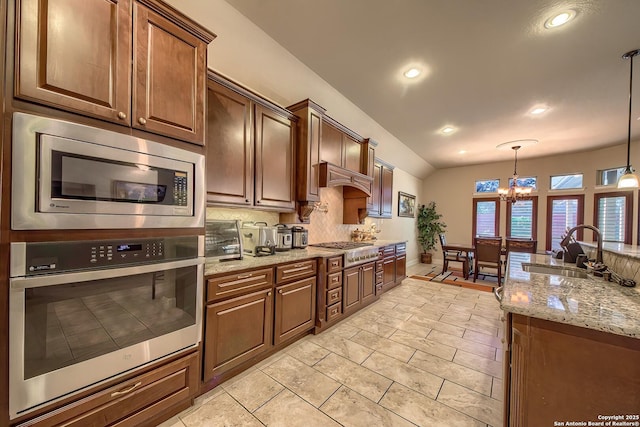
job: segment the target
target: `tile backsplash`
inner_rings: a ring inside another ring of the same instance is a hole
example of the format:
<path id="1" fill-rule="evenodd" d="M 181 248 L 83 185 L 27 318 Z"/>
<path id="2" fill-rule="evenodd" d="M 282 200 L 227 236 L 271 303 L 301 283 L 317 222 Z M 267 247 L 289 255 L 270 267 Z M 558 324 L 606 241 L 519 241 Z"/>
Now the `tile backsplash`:
<path id="1" fill-rule="evenodd" d="M 309 243 L 316 243 L 334 241 L 346 241 L 351 240 L 351 232 L 357 228 L 362 229 L 369 229 L 372 223 L 378 224 L 374 220 L 367 218 L 364 225 L 351 225 L 342 223 L 343 211 L 343 200 L 342 187 L 321 188 L 321 203 L 327 206 L 327 211 L 314 210 L 311 215 L 309 224 L 297 224 L 309 229 Z M 279 213 L 243 208 L 226 208 L 208 207 L 205 215 L 208 220 L 218 219 L 265 222 L 269 225 L 276 225 L 279 221 Z"/>
<path id="2" fill-rule="evenodd" d="M 606 251 L 603 251 L 603 262 L 613 271 L 624 278 L 629 279 L 633 279 L 637 284 L 634 289 L 640 293 L 640 260 L 632 257 L 627 256 Z M 583 247 L 589 258 L 595 258 L 595 249 L 587 247 Z"/>

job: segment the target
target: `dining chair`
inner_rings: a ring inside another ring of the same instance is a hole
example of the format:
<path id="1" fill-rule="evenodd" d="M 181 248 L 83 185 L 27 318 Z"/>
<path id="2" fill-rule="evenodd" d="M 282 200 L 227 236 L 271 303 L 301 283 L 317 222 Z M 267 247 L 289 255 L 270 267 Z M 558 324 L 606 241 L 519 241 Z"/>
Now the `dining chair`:
<path id="1" fill-rule="evenodd" d="M 507 256 L 511 251 L 515 252 L 536 253 L 537 249 L 537 240 L 530 239 L 514 238 L 506 238 L 506 250 Z"/>
<path id="2" fill-rule="evenodd" d="M 502 284 L 502 266 L 501 262 L 502 242 L 502 237 L 488 238 L 490 237 L 475 237 L 474 242 L 475 253 L 474 260 L 474 277 L 473 281 L 475 282 L 481 268 L 494 268 L 497 270 L 498 284 Z"/>
<path id="3" fill-rule="evenodd" d="M 439 237 L 443 255 L 443 264 L 442 275 L 446 272 L 448 268 L 448 264 L 450 261 L 462 263 L 463 275 L 464 279 L 468 279 L 470 270 L 471 262 L 471 258 L 470 253 L 458 250 L 447 249 L 446 237 L 444 233 L 440 233 Z"/>

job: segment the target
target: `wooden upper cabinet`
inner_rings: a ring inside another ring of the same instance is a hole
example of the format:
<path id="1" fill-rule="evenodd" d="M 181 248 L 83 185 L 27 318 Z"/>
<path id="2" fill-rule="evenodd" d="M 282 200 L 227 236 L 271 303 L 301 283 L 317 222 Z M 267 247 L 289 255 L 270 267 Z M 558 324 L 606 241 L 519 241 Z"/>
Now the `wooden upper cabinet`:
<path id="1" fill-rule="evenodd" d="M 379 217 L 381 213 L 380 211 L 381 189 L 382 164 L 375 163 L 373 169 L 373 179 L 371 197 L 367 197 L 367 208 L 369 212 L 369 217 Z"/>
<path id="2" fill-rule="evenodd" d="M 380 160 L 376 160 L 374 167 L 372 192 L 372 196 L 367 199 L 367 203 L 368 215 L 371 217 L 386 218 L 392 218 L 393 210 L 393 171 L 394 167 Z"/>
<path id="3" fill-rule="evenodd" d="M 129 0 L 110 1 L 106 0 L 20 0 L 16 3 L 17 11 L 17 36 L 15 82 L 15 96 L 55 107 L 125 124 L 130 124 L 131 80 L 131 4 Z"/>
<path id="4" fill-rule="evenodd" d="M 350 136 L 343 134 L 342 142 L 343 154 L 343 167 L 354 172 L 361 173 L 361 144 Z"/>
<path id="5" fill-rule="evenodd" d="M 239 85 L 214 72 L 209 72 L 207 99 L 208 108 L 207 119 L 207 201 L 214 205 L 243 205 L 282 211 L 293 211 L 295 207 L 295 169 L 296 117 L 290 112 L 267 101 Z"/>
<path id="6" fill-rule="evenodd" d="M 241 205 L 252 205 L 254 189 L 253 184 L 253 132 L 252 113 L 253 103 L 246 97 L 209 79 L 207 94 L 207 127 L 206 148 L 207 152 L 206 163 L 207 201 Z"/>
<path id="7" fill-rule="evenodd" d="M 17 26 L 15 74 L 15 96 L 26 100 L 192 142 L 204 144 L 206 62 L 206 48 L 215 36 L 197 25 L 170 6 L 155 0 L 17 0 Z"/>
<path id="8" fill-rule="evenodd" d="M 319 165 L 321 157 L 322 123 L 322 119 L 325 111 L 322 107 L 308 99 L 287 107 L 287 109 L 295 114 L 298 119 L 296 146 L 296 185 L 297 201 L 303 201 L 312 202 L 320 200 L 319 183 Z"/>
<path id="9" fill-rule="evenodd" d="M 197 143 L 204 144 L 206 64 L 206 54 L 207 44 L 191 33 L 148 7 L 136 2 L 134 6 L 134 50 L 133 54 L 134 78 L 133 88 L 134 92 L 133 115 L 132 126 L 145 130 Z"/>
<path id="10" fill-rule="evenodd" d="M 393 208 L 392 204 L 393 192 L 393 169 L 388 167 L 383 167 L 382 171 L 381 182 L 381 192 L 380 207 L 381 217 L 388 218 L 392 217 Z"/>
<path id="11" fill-rule="evenodd" d="M 255 175 L 255 206 L 277 208 L 294 209 L 295 201 L 294 176 L 295 168 L 294 164 L 295 160 L 295 141 L 296 125 L 293 120 L 265 107 L 255 104 L 255 153 L 256 158 Z"/>
<path id="12" fill-rule="evenodd" d="M 323 121 L 322 126 L 322 135 L 320 153 L 320 160 L 326 162 L 342 167 L 343 165 L 342 132 L 336 128 Z"/>

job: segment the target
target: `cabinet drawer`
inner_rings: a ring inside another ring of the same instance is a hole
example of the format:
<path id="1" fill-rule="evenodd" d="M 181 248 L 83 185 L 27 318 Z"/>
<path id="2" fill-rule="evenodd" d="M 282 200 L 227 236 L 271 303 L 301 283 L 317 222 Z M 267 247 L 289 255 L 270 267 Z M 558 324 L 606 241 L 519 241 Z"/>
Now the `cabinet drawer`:
<path id="1" fill-rule="evenodd" d="M 333 257 L 328 259 L 327 262 L 327 272 L 330 273 L 341 271 L 343 266 L 343 259 L 342 255 L 337 257 Z"/>
<path id="2" fill-rule="evenodd" d="M 337 303 L 333 305 L 328 307 L 327 308 L 327 313 L 326 317 L 328 323 L 329 322 L 340 316 L 342 313 L 342 303 Z"/>
<path id="3" fill-rule="evenodd" d="M 395 245 L 390 245 L 392 246 L 387 246 L 383 248 L 383 256 L 386 257 L 393 255 L 395 255 L 395 251 L 396 249 Z"/>
<path id="4" fill-rule="evenodd" d="M 255 270 L 247 272 L 239 273 L 214 278 L 207 280 L 207 301 L 212 301 L 253 291 L 273 286 L 273 269 L 269 268 L 267 269 Z"/>
<path id="5" fill-rule="evenodd" d="M 276 266 L 276 282 L 281 283 L 289 280 L 311 276 L 316 276 L 317 264 L 316 260 L 306 260 L 300 262 L 289 264 Z"/>
<path id="6" fill-rule="evenodd" d="M 339 287 L 341 287 L 342 283 L 342 272 L 336 272 L 338 273 L 333 273 L 328 275 L 327 278 L 327 289 L 333 289 Z"/>
<path id="7" fill-rule="evenodd" d="M 198 357 L 199 353 L 195 352 L 183 358 L 174 361 L 144 374 L 127 380 L 54 411 L 50 412 L 39 418 L 27 421 L 19 426 L 54 426 L 61 425 L 79 427 L 105 425 L 131 426 L 144 425 L 153 418 L 161 414 L 166 409 L 182 402 L 188 403 L 193 396 L 197 393 L 199 384 Z"/>
<path id="8" fill-rule="evenodd" d="M 327 291 L 326 304 L 328 306 L 329 306 L 342 301 L 342 288 L 340 287 L 338 288 Z"/>
<path id="9" fill-rule="evenodd" d="M 396 254 L 399 254 L 406 253 L 406 243 L 395 244 L 395 250 Z"/>
<path id="10" fill-rule="evenodd" d="M 375 283 L 377 284 L 381 284 L 385 281 L 383 280 L 384 276 L 384 272 L 381 268 L 381 270 L 376 272 L 375 277 Z"/>
<path id="11" fill-rule="evenodd" d="M 384 261 L 380 260 L 376 262 L 376 271 L 378 272 L 383 270 L 383 262 Z"/>

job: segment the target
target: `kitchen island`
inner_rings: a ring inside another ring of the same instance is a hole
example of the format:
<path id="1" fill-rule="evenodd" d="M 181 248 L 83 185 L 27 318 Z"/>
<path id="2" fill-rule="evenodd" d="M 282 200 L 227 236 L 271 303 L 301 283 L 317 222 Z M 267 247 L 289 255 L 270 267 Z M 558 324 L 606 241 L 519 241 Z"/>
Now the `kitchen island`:
<path id="1" fill-rule="evenodd" d="M 626 288 L 591 275 L 586 276 L 574 266 L 541 254 L 510 253 L 505 282 L 502 290 L 501 307 L 505 312 L 505 369 L 504 373 L 505 407 L 505 426 L 603 425 L 615 419 L 604 417 L 621 416 L 615 421 L 629 422 L 621 425 L 640 425 L 640 396 L 640 294 L 633 288 Z"/>

